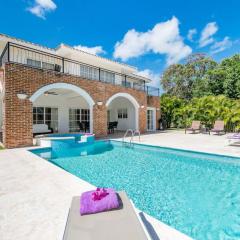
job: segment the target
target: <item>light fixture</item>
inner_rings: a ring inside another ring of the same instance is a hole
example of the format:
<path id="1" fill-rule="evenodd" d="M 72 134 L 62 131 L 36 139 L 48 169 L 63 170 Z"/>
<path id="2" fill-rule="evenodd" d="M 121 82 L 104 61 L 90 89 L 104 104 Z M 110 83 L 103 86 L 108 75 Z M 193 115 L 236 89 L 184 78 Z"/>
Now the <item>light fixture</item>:
<path id="1" fill-rule="evenodd" d="M 158 108 L 155 110 L 160 111 L 160 109 Z"/>
<path id="2" fill-rule="evenodd" d="M 97 105 L 100 106 L 104 105 L 103 104 L 103 102 L 101 101 L 97 101 Z"/>
<path id="3" fill-rule="evenodd" d="M 17 92 L 17 96 L 20 100 L 24 100 L 27 99 L 28 95 L 24 92 L 19 92 L 18 94 Z"/>
<path id="4" fill-rule="evenodd" d="M 144 107 L 144 105 L 141 105 L 142 110 Z"/>

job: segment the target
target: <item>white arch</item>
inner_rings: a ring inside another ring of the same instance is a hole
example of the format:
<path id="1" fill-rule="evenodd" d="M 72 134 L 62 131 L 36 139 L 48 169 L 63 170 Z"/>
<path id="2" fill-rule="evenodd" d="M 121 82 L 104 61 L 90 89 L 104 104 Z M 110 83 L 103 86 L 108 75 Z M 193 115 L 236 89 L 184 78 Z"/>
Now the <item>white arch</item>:
<path id="1" fill-rule="evenodd" d="M 65 83 L 56 83 L 52 84 L 46 85 L 37 90 L 29 99 L 32 103 L 33 102 L 40 96 L 45 92 L 54 88 L 59 89 L 66 89 L 74 91 L 83 97 L 91 107 L 92 106 L 95 104 L 93 100 L 89 94 L 84 90 L 77 86 L 71 84 Z"/>
<path id="2" fill-rule="evenodd" d="M 77 86 L 71 84 L 65 83 L 56 83 L 52 84 L 46 85 L 37 90 L 29 99 L 32 103 L 33 102 L 39 97 L 47 91 L 48 91 L 55 88 L 56 89 L 66 89 L 71 90 L 77 93 L 84 98 L 89 105 L 90 111 L 90 131 L 92 134 L 93 130 L 93 107 L 95 103 L 91 96 L 84 90 Z"/>
<path id="3" fill-rule="evenodd" d="M 139 110 L 140 106 L 136 99 L 131 95 L 127 93 L 117 93 L 113 95 L 107 100 L 106 105 L 107 108 L 113 100 L 119 97 L 122 97 L 128 99 L 133 105 L 135 109 L 135 126 L 136 130 L 139 130 Z"/>
<path id="4" fill-rule="evenodd" d="M 139 108 L 140 106 L 135 98 L 131 95 L 127 93 L 118 93 L 113 95 L 107 100 L 106 105 L 107 108 L 111 102 L 116 98 L 118 97 L 122 97 L 126 98 L 133 104 L 135 108 Z"/>

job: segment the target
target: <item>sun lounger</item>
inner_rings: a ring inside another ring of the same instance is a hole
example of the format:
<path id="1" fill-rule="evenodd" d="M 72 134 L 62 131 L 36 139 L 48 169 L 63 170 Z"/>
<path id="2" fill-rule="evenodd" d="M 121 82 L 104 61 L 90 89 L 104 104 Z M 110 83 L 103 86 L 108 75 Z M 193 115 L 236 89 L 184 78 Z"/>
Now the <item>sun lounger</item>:
<path id="1" fill-rule="evenodd" d="M 136 240 L 146 240 L 148 239 L 138 219 L 134 209 L 132 205 L 125 192 L 119 192 L 118 195 L 121 202 L 119 209 L 115 210 L 98 213 L 94 214 L 86 215 L 81 216 L 79 212 L 80 204 L 80 197 L 73 197 L 71 206 L 66 226 L 64 235 L 63 240 L 80 240 L 78 239 L 87 240 L 123 240 L 127 239 Z"/>
<path id="2" fill-rule="evenodd" d="M 235 142 L 235 143 L 240 142 L 240 133 L 236 133 L 231 136 L 229 136 L 227 137 L 228 141 L 228 144 L 231 144 Z"/>
<path id="3" fill-rule="evenodd" d="M 195 131 L 200 131 L 200 127 L 201 123 L 200 121 L 193 121 L 191 127 L 190 128 L 186 128 L 185 130 L 185 134 L 188 132 L 186 131 L 191 131 L 193 133 L 197 132 Z"/>
<path id="4" fill-rule="evenodd" d="M 215 121 L 214 128 L 211 130 L 210 130 L 209 135 L 210 133 L 210 132 L 214 132 L 218 134 L 219 135 L 221 133 L 225 133 L 224 126 L 224 121 L 221 121 L 217 120 L 219 121 Z"/>

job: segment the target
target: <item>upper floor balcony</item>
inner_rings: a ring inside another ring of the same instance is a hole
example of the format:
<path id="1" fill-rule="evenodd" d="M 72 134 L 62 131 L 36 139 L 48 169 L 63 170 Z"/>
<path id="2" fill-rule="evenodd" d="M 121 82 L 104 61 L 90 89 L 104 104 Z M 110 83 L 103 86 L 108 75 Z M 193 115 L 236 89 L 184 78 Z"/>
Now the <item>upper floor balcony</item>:
<path id="1" fill-rule="evenodd" d="M 132 88 L 136 90 L 145 92 L 149 96 L 159 96 L 159 88 L 152 87 L 146 85 L 147 80 L 143 77 L 136 74 L 131 73 L 125 74 L 103 68 L 93 65 L 88 64 L 68 58 L 63 57 L 58 55 L 36 49 L 22 45 L 10 42 L 8 42 L 5 47 L 0 57 L 0 66 L 8 62 L 21 64 L 29 66 L 34 68 L 45 69 L 61 73 L 68 74 L 81 77 L 82 78 L 93 81 L 98 81 L 115 85 L 119 85 L 128 88 Z"/>

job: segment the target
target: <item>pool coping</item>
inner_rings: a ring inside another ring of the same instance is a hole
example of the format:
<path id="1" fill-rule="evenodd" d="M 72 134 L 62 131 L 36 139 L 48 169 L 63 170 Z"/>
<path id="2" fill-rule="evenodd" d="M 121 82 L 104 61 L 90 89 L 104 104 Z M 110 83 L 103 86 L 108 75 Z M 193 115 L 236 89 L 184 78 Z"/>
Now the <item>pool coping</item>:
<path id="1" fill-rule="evenodd" d="M 223 157 L 228 157 L 235 158 L 240 160 L 240 156 L 237 156 L 237 154 L 231 153 L 229 155 L 216 153 L 212 152 L 208 152 L 193 150 L 184 148 L 176 147 L 171 147 L 162 145 L 158 145 L 150 143 L 144 143 L 133 141 L 132 144 L 141 145 L 149 147 L 154 147 L 167 149 L 171 150 L 175 150 L 185 152 L 195 153 L 198 154 L 209 155 Z M 118 139 L 109 139 L 105 141 L 111 141 L 122 142 L 122 140 Z M 125 141 L 123 142 L 127 143 L 129 142 Z M 102 141 L 100 140 L 95 140 L 98 141 Z"/>

